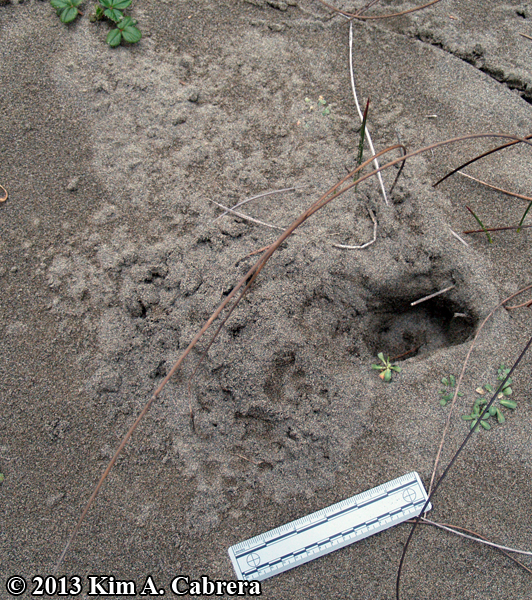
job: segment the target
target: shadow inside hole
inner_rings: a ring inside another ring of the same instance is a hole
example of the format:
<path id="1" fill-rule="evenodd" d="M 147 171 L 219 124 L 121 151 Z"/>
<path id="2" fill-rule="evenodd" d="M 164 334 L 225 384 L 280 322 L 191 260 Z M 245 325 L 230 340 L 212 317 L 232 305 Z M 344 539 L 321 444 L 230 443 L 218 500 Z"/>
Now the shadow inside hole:
<path id="1" fill-rule="evenodd" d="M 468 310 L 452 301 L 440 298 L 434 299 L 412 307 L 409 302 L 403 300 L 391 301 L 384 304 L 371 315 L 371 321 L 366 329 L 366 344 L 373 355 L 383 352 L 387 357 L 397 361 L 405 360 L 417 355 L 426 356 L 441 348 L 465 343 L 474 333 L 476 320 Z"/>

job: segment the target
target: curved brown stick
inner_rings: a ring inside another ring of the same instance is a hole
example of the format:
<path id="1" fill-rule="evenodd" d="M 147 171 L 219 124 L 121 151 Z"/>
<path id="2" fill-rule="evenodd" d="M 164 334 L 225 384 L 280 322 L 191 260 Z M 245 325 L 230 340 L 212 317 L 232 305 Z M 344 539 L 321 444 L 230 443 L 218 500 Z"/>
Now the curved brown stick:
<path id="1" fill-rule="evenodd" d="M 421 10 L 422 10 L 440 1 L 441 0 L 433 0 L 421 6 L 396 13 L 386 15 L 376 16 L 367 16 L 357 13 L 350 13 L 337 8 L 328 3 L 323 0 L 318 0 L 328 8 L 338 13 L 350 18 L 364 20 L 373 20 L 391 18 L 400 16 Z"/>
<path id="2" fill-rule="evenodd" d="M 457 532 L 461 531 L 477 537 L 479 542 L 484 541 L 491 545 L 491 544 L 487 538 L 476 532 L 460 526 L 452 525 L 445 523 L 437 523 L 422 517 L 418 524 L 435 526 L 437 528 L 445 528 L 448 530 L 458 530 L 454 532 L 457 535 L 461 535 Z M 505 550 L 495 546 L 498 550 L 504 554 L 507 558 L 511 560 L 531 574 L 532 574 L 532 570 L 530 569 Z M 405 522 L 408 523 L 414 524 L 416 519 L 410 519 Z"/>
<path id="3" fill-rule="evenodd" d="M 0 184 L 0 188 L 4 191 L 4 196 L 0 198 L 0 202 L 5 202 L 8 198 L 8 193 L 6 189 L 1 185 Z"/>
<path id="4" fill-rule="evenodd" d="M 490 138 L 502 138 L 526 143 L 532 146 L 531 142 L 510 134 L 481 133 L 457 137 L 430 145 L 404 155 L 359 178 L 342 188 L 344 184 L 377 158 L 391 151 L 401 148 L 402 144 L 397 144 L 384 149 L 368 159 L 348 174 L 318 199 L 287 228 L 268 248 L 256 263 L 236 285 L 230 293 L 213 313 L 194 337 L 185 350 L 159 385 L 140 413 L 135 421 L 125 435 L 99 480 L 62 552 L 53 572 L 57 572 L 72 542 L 76 536 L 89 510 L 113 466 L 142 419 L 165 386 L 206 331 L 225 309 L 241 288 L 245 288 L 239 298 L 230 309 L 232 312 L 240 300 L 274 253 L 291 234 L 312 215 L 342 194 L 385 169 L 402 162 L 412 157 L 438 147 L 471 139 Z"/>
<path id="5" fill-rule="evenodd" d="M 497 227 L 491 228 L 487 228 L 479 230 L 470 230 L 461 232 L 466 235 L 469 234 L 484 233 L 489 232 L 504 231 L 521 229 L 530 228 L 532 227 L 532 225 L 521 225 L 520 227 L 516 226 Z"/>
<path id="6" fill-rule="evenodd" d="M 517 144 L 522 142 L 515 140 L 507 143 L 485 152 L 470 160 L 456 168 L 443 177 L 435 183 L 434 182 L 433 187 L 437 186 L 449 177 L 474 162 L 492 154 L 499 151 Z M 528 140 L 532 139 L 532 135 L 528 135 L 523 138 L 524 140 Z"/>
<path id="7" fill-rule="evenodd" d="M 488 183 L 478 179 L 470 175 L 458 171 L 459 174 L 489 188 L 507 195 L 521 199 L 529 203 L 532 202 L 532 198 L 527 196 L 506 190 L 502 188 L 497 187 Z"/>

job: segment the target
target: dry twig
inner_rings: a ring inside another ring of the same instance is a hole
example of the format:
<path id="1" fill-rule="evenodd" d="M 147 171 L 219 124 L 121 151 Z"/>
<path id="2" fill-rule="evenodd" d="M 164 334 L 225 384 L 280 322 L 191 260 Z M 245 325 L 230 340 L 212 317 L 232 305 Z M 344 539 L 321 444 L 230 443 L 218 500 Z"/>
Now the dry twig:
<path id="1" fill-rule="evenodd" d="M 414 306 L 421 303 L 429 300 L 440 295 L 449 291 L 455 287 L 455 284 L 452 285 L 447 287 L 446 288 L 424 297 L 413 302 L 411 302 L 411 306 Z"/>
<path id="2" fill-rule="evenodd" d="M 514 197 L 524 200 L 528 202 L 532 202 L 532 197 L 530 197 L 513 192 L 497 187 L 483 181 L 465 173 L 460 170 L 456 172 L 463 176 L 481 184 L 487 187 L 505 194 Z"/>
<path id="3" fill-rule="evenodd" d="M 346 11 L 341 10 L 328 3 L 324 0 L 320 0 L 321 3 L 330 9 L 334 11 L 347 17 L 351 17 L 353 19 L 370 20 L 374 20 L 390 18 L 397 17 L 424 9 L 439 2 L 441 0 L 433 0 L 421 6 L 399 12 L 391 14 L 376 16 L 367 16 L 360 14 L 363 9 L 357 13 L 350 13 Z"/>
<path id="4" fill-rule="evenodd" d="M 371 240 L 361 245 L 354 245 L 332 244 L 333 248 L 334 247 L 342 249 L 363 249 L 375 243 L 377 235 L 377 221 L 374 214 L 368 206 L 368 212 L 372 220 L 373 224 L 373 236 Z"/>
<path id="5" fill-rule="evenodd" d="M 485 543 L 488 545 L 500 550 L 506 557 L 514 562 L 532 575 L 532 570 L 518 560 L 506 551 L 505 547 L 492 543 L 486 538 L 478 533 L 459 526 L 437 523 L 423 517 L 421 517 L 419 523 L 429 525 L 446 530 L 459 536 L 464 536 L 459 532 L 462 531 L 471 534 L 464 537 L 480 543 Z M 415 519 L 411 519 L 405 522 L 411 523 L 415 523 Z M 508 550 L 515 551 L 514 549 L 506 549 Z M 470 536 L 476 536 L 474 538 Z"/>

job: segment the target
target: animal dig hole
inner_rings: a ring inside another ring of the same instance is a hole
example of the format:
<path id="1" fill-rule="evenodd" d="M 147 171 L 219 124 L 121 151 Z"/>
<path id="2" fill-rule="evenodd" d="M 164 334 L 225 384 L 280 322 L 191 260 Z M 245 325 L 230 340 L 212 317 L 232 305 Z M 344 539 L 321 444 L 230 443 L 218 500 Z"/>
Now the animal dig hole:
<path id="1" fill-rule="evenodd" d="M 385 303 L 371 315 L 366 332 L 366 344 L 373 355 L 382 352 L 387 356 L 399 361 L 407 359 L 417 355 L 421 356 L 430 354 L 438 349 L 464 343 L 474 334 L 476 320 L 467 309 L 452 301 L 441 298 L 436 298 L 412 307 L 410 301 L 398 300 Z"/>

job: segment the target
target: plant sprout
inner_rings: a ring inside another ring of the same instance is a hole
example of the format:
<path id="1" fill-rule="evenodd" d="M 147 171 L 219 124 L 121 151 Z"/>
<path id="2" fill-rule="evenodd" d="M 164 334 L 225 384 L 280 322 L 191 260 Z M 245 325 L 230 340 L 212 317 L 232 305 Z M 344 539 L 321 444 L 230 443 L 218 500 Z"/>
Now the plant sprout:
<path id="1" fill-rule="evenodd" d="M 380 365 L 373 364 L 371 368 L 382 372 L 378 375 L 382 380 L 386 382 L 390 382 L 392 377 L 392 371 L 399 373 L 402 371 L 401 367 L 391 364 L 390 358 L 385 359 L 384 354 L 381 352 L 377 355 L 380 360 L 382 364 Z"/>

